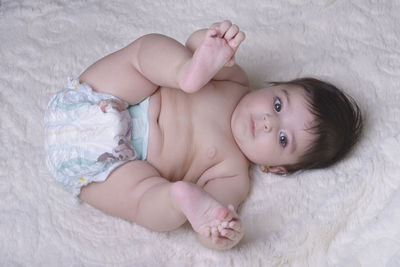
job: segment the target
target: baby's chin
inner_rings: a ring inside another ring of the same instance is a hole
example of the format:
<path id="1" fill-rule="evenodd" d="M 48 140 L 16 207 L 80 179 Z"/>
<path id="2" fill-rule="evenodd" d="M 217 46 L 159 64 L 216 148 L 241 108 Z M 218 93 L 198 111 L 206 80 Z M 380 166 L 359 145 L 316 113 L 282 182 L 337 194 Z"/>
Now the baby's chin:
<path id="1" fill-rule="evenodd" d="M 242 154 L 245 156 L 248 161 L 252 163 L 261 165 L 262 164 L 261 160 L 254 155 L 255 153 L 245 146 L 242 146 L 238 145 L 240 150 L 241 150 Z"/>

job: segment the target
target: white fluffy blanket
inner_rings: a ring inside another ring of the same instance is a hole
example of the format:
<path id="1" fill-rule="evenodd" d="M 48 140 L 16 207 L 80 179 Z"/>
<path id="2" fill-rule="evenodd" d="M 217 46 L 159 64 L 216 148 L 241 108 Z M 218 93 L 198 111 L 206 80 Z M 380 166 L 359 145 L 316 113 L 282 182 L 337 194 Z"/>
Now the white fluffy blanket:
<path id="1" fill-rule="evenodd" d="M 295 0 L 215 1 L 130 0 L 102 1 L 89 0 L 59 1 L 0 0 L 0 139 L 2 152 L 0 156 L 0 266 L 391 266 L 400 266 L 400 52 L 400 6 L 398 1 Z M 263 174 L 255 167 L 251 170 L 252 184 L 250 195 L 239 211 L 245 226 L 245 237 L 237 248 L 224 252 L 211 251 L 198 244 L 188 225 L 170 233 L 155 233 L 129 222 L 103 214 L 86 204 L 78 203 L 51 178 L 44 164 L 43 141 L 43 113 L 50 96 L 64 87 L 68 75 L 77 76 L 89 65 L 101 57 L 122 47 L 141 35 L 152 32 L 165 33 L 183 42 L 192 31 L 228 17 L 246 32 L 247 38 L 238 52 L 237 60 L 249 74 L 253 88 L 262 87 L 265 81 L 286 80 L 304 76 L 312 76 L 328 80 L 343 88 L 359 102 L 365 117 L 365 130 L 362 140 L 351 155 L 339 164 L 325 170 L 311 171 L 285 177 Z"/>

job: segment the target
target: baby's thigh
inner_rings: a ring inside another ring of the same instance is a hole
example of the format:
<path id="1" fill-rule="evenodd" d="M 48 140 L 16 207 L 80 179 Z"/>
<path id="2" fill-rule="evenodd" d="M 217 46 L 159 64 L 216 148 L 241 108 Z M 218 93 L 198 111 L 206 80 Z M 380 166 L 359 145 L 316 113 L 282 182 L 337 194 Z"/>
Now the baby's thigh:
<path id="1" fill-rule="evenodd" d="M 133 221 L 140 198 L 147 189 L 153 185 L 152 183 L 157 183 L 159 179 L 152 179 L 160 176 L 157 170 L 147 162 L 138 160 L 134 161 L 130 161 L 114 170 L 104 182 L 94 182 L 82 188 L 79 198 L 96 208 L 111 215 L 123 218 L 128 220 Z"/>
<path id="2" fill-rule="evenodd" d="M 119 98 L 127 102 L 131 105 L 137 104 L 147 97 L 151 95 L 158 89 L 158 85 L 154 84 L 141 74 L 134 66 L 131 61 L 136 58 L 138 42 L 136 41 L 128 46 L 99 60 L 89 67 L 80 75 L 79 80 L 90 85 L 97 92 L 110 94 Z"/>

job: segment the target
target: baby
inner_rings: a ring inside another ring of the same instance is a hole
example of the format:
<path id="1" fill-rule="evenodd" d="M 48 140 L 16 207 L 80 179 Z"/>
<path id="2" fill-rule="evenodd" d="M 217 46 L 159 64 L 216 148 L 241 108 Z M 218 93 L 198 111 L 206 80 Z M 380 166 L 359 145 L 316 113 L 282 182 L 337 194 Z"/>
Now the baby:
<path id="1" fill-rule="evenodd" d="M 246 35 L 228 20 L 213 25 L 208 29 L 193 32 L 184 46 L 169 37 L 157 34 L 145 35 L 124 48 L 99 60 L 82 73 L 78 80 L 69 80 L 68 88 L 55 95 L 50 102 L 45 115 L 47 164 L 52 175 L 70 191 L 84 201 L 109 214 L 123 218 L 156 231 L 167 231 L 175 229 L 188 221 L 204 246 L 215 249 L 228 249 L 236 245 L 243 236 L 242 223 L 236 211 L 249 192 L 249 166 L 251 162 L 272 173 L 285 174 L 301 169 L 321 168 L 335 163 L 347 153 L 360 135 L 362 123 L 359 109 L 355 102 L 332 85 L 310 78 L 272 84 L 267 88 L 250 92 L 246 74 L 234 61 L 234 55 Z"/>

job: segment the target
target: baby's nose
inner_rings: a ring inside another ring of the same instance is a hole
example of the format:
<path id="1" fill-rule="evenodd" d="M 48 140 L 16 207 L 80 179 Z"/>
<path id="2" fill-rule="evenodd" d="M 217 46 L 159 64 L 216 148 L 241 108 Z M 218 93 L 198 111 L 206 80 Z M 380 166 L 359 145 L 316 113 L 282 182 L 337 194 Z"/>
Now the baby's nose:
<path id="1" fill-rule="evenodd" d="M 264 130 L 265 132 L 269 132 L 273 130 L 276 126 L 276 118 L 272 115 L 265 114 L 263 117 L 263 122 Z"/>
<path id="2" fill-rule="evenodd" d="M 269 132 L 271 131 L 271 127 L 270 118 L 268 117 L 269 116 L 265 114 L 263 117 L 263 124 L 264 130 L 265 132 Z"/>

